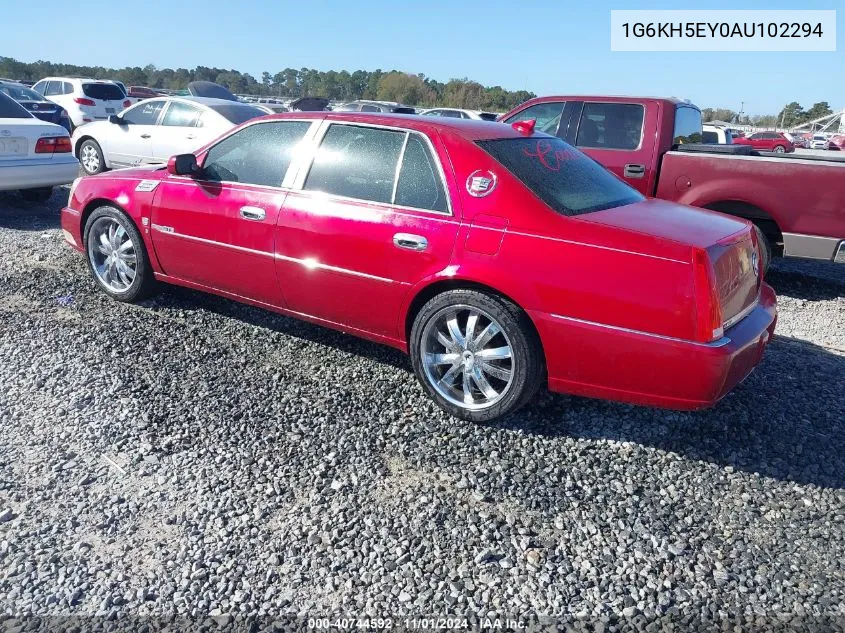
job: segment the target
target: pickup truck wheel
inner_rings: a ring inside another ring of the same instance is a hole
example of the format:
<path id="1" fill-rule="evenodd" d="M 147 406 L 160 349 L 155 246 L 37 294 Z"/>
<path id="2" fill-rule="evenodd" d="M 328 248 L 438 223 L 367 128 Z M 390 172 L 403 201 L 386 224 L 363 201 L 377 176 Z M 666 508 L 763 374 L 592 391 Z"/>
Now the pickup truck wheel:
<path id="1" fill-rule="evenodd" d="M 43 187 L 39 188 L 21 190 L 20 195 L 25 201 L 35 203 L 43 203 L 48 201 L 52 195 L 53 191 L 53 187 Z"/>
<path id="2" fill-rule="evenodd" d="M 526 314 L 514 304 L 495 295 L 468 289 L 448 291 L 434 297 L 425 304 L 415 318 L 411 332 L 410 348 L 412 364 L 418 378 L 426 390 L 441 408 L 455 417 L 474 422 L 485 422 L 512 412 L 526 403 L 536 393 L 545 372 L 544 356 L 538 338 Z"/>
<path id="3" fill-rule="evenodd" d="M 142 238 L 131 219 L 118 209 L 110 206 L 102 206 L 92 212 L 86 222 L 84 230 L 84 243 L 87 262 L 96 282 L 113 299 L 124 302 L 133 302 L 144 298 L 154 293 L 156 284 Z"/>
<path id="4" fill-rule="evenodd" d="M 763 277 L 765 276 L 768 270 L 772 257 L 772 250 L 770 241 L 759 226 L 755 224 L 754 226 L 757 236 L 758 242 L 760 246 L 761 256 L 762 261 L 760 263 Z"/>
<path id="5" fill-rule="evenodd" d="M 105 171 L 105 164 L 101 148 L 95 140 L 88 138 L 80 146 L 78 157 L 83 170 L 89 175 L 94 175 Z"/>
<path id="6" fill-rule="evenodd" d="M 785 147 L 781 145 L 776 145 L 773 151 L 777 153 L 785 153 Z"/>

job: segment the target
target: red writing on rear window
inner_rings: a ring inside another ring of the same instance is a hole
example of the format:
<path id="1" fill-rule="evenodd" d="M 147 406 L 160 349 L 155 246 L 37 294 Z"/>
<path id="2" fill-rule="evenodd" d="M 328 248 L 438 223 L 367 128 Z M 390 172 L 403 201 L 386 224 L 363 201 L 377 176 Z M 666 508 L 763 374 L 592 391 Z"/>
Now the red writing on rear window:
<path id="1" fill-rule="evenodd" d="M 567 149 L 563 149 L 553 150 L 552 144 L 547 140 L 542 139 L 537 141 L 533 152 L 528 148 L 524 148 L 523 153 L 529 157 L 535 158 L 547 169 L 551 171 L 559 171 L 563 163 L 577 157 L 574 151 Z"/>

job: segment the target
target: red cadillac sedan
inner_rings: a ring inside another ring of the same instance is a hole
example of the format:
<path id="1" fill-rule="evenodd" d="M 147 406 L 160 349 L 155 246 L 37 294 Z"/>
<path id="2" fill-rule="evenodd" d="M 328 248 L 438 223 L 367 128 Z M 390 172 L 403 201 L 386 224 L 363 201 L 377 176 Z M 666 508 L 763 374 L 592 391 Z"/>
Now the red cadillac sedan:
<path id="1" fill-rule="evenodd" d="M 403 115 L 311 112 L 277 115 L 249 121 L 196 153 L 172 157 L 167 165 L 114 171 L 76 181 L 61 220 L 66 240 L 85 255 L 97 285 L 114 299 L 132 302 L 152 293 L 160 282 L 195 288 L 364 337 L 409 352 L 419 382 L 445 411 L 467 420 L 486 421 L 516 410 L 544 385 L 555 391 L 677 409 L 695 409 L 713 405 L 749 374 L 759 362 L 776 324 L 775 292 L 762 281 L 755 231 L 747 221 L 644 197 L 562 140 L 534 131 L 532 120 L 512 124 Z"/>

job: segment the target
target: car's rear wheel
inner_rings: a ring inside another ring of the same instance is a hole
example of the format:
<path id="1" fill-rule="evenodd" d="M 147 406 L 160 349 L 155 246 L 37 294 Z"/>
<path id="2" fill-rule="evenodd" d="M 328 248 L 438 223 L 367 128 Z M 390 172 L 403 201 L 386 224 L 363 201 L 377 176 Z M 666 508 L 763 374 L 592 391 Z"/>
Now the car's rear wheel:
<path id="1" fill-rule="evenodd" d="M 411 359 L 417 377 L 439 406 L 458 418 L 478 422 L 488 421 L 514 411 L 526 403 L 536 392 L 541 383 L 545 369 L 543 353 L 537 336 L 526 314 L 514 304 L 496 295 L 467 289 L 446 291 L 429 300 L 416 315 L 411 332 Z"/>
<path id="2" fill-rule="evenodd" d="M 89 175 L 94 175 L 102 172 L 106 169 L 102 151 L 98 143 L 92 139 L 86 139 L 80 146 L 78 157 L 84 171 Z"/>
<path id="3" fill-rule="evenodd" d="M 785 147 L 781 145 L 776 145 L 774 148 L 774 152 L 779 153 L 785 153 Z"/>
<path id="4" fill-rule="evenodd" d="M 48 201 L 52 195 L 53 191 L 53 187 L 42 187 L 38 188 L 21 190 L 20 193 L 21 197 L 28 202 L 37 203 L 43 203 Z"/>
<path id="5" fill-rule="evenodd" d="M 84 243 L 89 267 L 96 282 L 108 295 L 117 300 L 125 302 L 132 302 L 148 296 L 154 292 L 156 284 L 142 238 L 134 224 L 124 213 L 115 207 L 103 206 L 92 212 L 86 222 L 84 233 Z"/>

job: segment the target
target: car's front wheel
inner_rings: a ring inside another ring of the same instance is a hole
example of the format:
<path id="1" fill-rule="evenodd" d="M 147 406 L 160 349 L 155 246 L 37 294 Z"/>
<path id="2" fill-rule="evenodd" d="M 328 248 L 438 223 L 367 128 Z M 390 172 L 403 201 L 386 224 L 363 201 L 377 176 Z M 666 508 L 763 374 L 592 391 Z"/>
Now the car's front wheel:
<path id="1" fill-rule="evenodd" d="M 410 346 L 412 365 L 420 381 L 439 406 L 456 417 L 476 422 L 488 421 L 514 411 L 523 405 L 535 394 L 543 379 L 545 367 L 541 345 L 528 317 L 518 306 L 496 295 L 469 289 L 445 291 L 429 300 L 418 313 L 412 326 Z"/>
<path id="2" fill-rule="evenodd" d="M 81 165 L 86 174 L 93 175 L 100 173 L 106 170 L 105 163 L 102 151 L 98 143 L 92 139 L 86 139 L 80 146 L 78 156 Z"/>
<path id="3" fill-rule="evenodd" d="M 89 267 L 97 283 L 108 295 L 117 300 L 125 302 L 132 302 L 148 296 L 154 292 L 156 284 L 142 238 L 134 224 L 124 213 L 115 207 L 103 206 L 92 212 L 85 224 L 84 237 L 85 250 Z"/>

